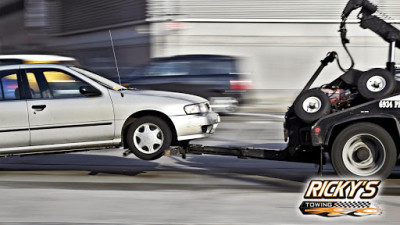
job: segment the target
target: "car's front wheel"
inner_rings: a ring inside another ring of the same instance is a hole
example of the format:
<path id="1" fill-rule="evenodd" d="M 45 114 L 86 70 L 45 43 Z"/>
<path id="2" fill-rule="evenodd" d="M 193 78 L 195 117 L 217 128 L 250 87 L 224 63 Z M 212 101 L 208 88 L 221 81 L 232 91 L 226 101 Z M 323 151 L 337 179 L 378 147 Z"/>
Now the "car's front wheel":
<path id="1" fill-rule="evenodd" d="M 166 149 L 170 146 L 172 138 L 171 130 L 166 122 L 160 118 L 152 116 L 145 116 L 135 120 L 130 126 L 127 133 L 127 143 L 130 150 L 139 158 L 145 160 L 154 160 L 160 158 L 163 154 Z"/>

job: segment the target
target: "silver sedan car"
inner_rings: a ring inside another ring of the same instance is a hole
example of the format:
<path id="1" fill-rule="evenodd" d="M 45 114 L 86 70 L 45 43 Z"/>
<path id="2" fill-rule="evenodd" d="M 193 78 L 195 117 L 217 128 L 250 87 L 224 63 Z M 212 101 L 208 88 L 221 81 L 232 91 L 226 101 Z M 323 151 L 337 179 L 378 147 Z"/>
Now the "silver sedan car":
<path id="1" fill-rule="evenodd" d="M 128 149 L 138 157 L 145 160 L 151 160 L 159 158 L 170 145 L 186 145 L 189 140 L 206 137 L 214 132 L 220 120 L 218 114 L 211 112 L 209 104 L 205 99 L 191 95 L 169 92 L 134 90 L 127 89 L 94 73 L 77 67 L 47 64 L 0 66 L 0 156 L 67 151 L 113 146 L 122 146 Z"/>

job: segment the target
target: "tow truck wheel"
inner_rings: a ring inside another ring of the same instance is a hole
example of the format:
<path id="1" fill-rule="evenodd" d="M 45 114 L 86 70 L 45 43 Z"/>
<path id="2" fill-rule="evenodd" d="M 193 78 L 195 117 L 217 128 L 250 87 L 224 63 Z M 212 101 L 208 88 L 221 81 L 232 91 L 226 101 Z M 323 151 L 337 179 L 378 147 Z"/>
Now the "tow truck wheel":
<path id="1" fill-rule="evenodd" d="M 330 100 L 328 96 L 323 92 L 319 89 L 311 89 L 306 91 L 299 96 L 295 102 L 293 107 L 295 113 L 303 122 L 310 123 L 319 119 L 325 115 L 329 114 L 331 107 Z"/>
<path id="2" fill-rule="evenodd" d="M 375 124 L 366 122 L 354 124 L 344 129 L 335 139 L 331 151 L 331 160 L 336 173 L 340 176 L 355 177 L 353 176 L 380 178 L 385 179 L 390 175 L 397 161 L 397 152 L 395 143 L 388 132 L 381 127 Z"/>
<path id="3" fill-rule="evenodd" d="M 377 69 L 372 69 L 362 74 L 357 83 L 357 87 L 361 95 L 365 98 L 369 100 L 381 98 L 390 94 L 394 91 L 396 86 L 396 82 L 394 77 L 388 70 L 383 69 L 375 68 Z"/>
<path id="4" fill-rule="evenodd" d="M 172 138 L 172 134 L 168 125 L 165 121 L 157 117 L 151 116 L 144 116 L 134 121 L 130 126 L 127 133 L 127 143 L 130 150 L 139 158 L 145 160 L 154 160 L 160 158 L 163 154 L 166 149 L 170 146 Z"/>

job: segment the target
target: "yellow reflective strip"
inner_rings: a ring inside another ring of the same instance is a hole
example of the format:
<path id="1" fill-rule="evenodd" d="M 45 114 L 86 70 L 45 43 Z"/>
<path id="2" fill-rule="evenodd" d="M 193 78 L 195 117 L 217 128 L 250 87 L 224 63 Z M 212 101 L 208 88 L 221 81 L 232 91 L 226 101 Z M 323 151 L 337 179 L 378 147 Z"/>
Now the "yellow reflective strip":
<path id="1" fill-rule="evenodd" d="M 59 61 L 24 61 L 24 64 L 36 64 L 51 63 L 59 63 Z"/>

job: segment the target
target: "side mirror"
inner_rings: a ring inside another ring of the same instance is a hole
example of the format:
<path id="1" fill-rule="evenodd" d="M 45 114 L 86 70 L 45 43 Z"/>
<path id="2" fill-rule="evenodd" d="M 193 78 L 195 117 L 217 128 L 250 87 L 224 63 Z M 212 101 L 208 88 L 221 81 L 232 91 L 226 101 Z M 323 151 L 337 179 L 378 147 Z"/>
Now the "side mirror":
<path id="1" fill-rule="evenodd" d="M 100 96 L 101 94 L 101 92 L 95 88 L 91 86 L 81 86 L 79 89 L 80 93 L 85 96 L 87 97 Z"/>

